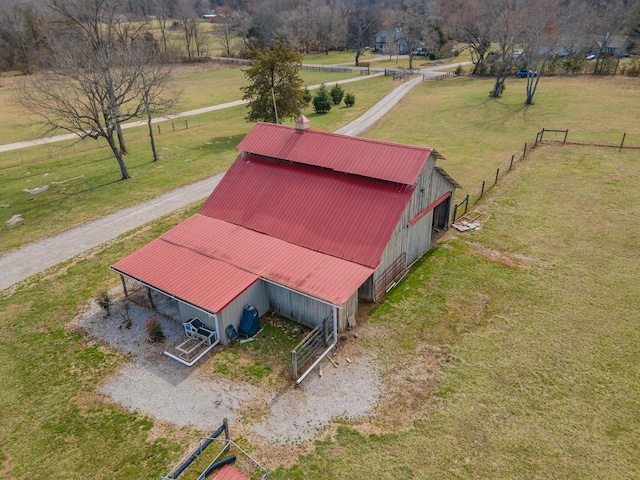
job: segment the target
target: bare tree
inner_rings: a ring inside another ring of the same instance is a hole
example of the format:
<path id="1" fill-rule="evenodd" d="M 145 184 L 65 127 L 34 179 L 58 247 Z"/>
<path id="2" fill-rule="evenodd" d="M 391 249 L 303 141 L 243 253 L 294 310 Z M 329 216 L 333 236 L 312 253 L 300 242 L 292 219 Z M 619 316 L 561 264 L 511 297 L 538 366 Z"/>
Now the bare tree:
<path id="1" fill-rule="evenodd" d="M 492 14 L 495 18 L 493 29 L 493 34 L 494 42 L 498 45 L 498 50 L 493 57 L 492 61 L 492 65 L 496 78 L 494 86 L 489 96 L 496 98 L 501 96 L 506 78 L 510 74 L 516 58 L 515 51 L 519 26 L 518 10 L 520 6 L 518 0 L 489 0 Z"/>
<path id="2" fill-rule="evenodd" d="M 170 0 L 154 0 L 153 9 L 156 19 L 157 19 L 160 31 L 162 43 L 162 50 L 165 54 L 167 51 L 168 23 L 170 22 L 171 16 Z"/>
<path id="3" fill-rule="evenodd" d="M 526 80 L 526 105 L 532 104 L 538 83 L 544 72 L 545 67 L 550 58 L 555 54 L 560 42 L 561 12 L 559 3 L 555 0 L 539 0 L 524 5 L 520 11 L 521 18 L 526 19 L 521 22 L 521 44 L 525 61 L 524 65 L 528 73 Z"/>
<path id="4" fill-rule="evenodd" d="M 355 66 L 359 66 L 359 59 L 369 45 L 369 39 L 375 20 L 375 11 L 366 3 L 362 0 L 356 2 L 352 10 L 348 11 L 349 16 L 348 33 L 349 44 L 351 48 L 355 49 Z"/>
<path id="5" fill-rule="evenodd" d="M 19 102 L 29 111 L 39 116 L 50 132 L 62 130 L 75 134 L 80 138 L 105 138 L 120 168 L 122 180 L 130 178 L 123 157 L 123 152 L 117 140 L 117 124 L 139 115 L 140 104 L 135 98 L 136 75 L 125 60 L 129 57 L 122 50 L 110 49 L 111 65 L 117 64 L 119 68 L 106 72 L 101 64 L 101 59 L 95 59 L 95 50 L 89 45 L 83 45 L 63 39 L 52 44 L 52 60 L 49 72 L 30 77 L 28 82 L 19 92 Z"/>
<path id="6" fill-rule="evenodd" d="M 489 2 L 482 0 L 440 0 L 439 8 L 440 12 L 444 17 L 448 28 L 458 41 L 465 43 L 471 54 L 471 58 L 474 64 L 473 75 L 484 75 L 486 71 L 484 60 L 491 47 L 494 19 Z"/>
<path id="7" fill-rule="evenodd" d="M 413 63 L 414 51 L 422 47 L 427 43 L 433 43 L 429 41 L 429 31 L 433 24 L 434 12 L 434 6 L 432 1 L 418 0 L 404 0 L 402 6 L 399 16 L 402 37 L 406 43 L 409 57 L 409 69 L 413 69 Z"/>
<path id="8" fill-rule="evenodd" d="M 154 50 L 149 48 L 145 45 L 137 45 L 131 50 L 131 55 L 136 64 L 136 69 L 138 73 L 138 79 L 135 86 L 137 95 L 141 102 L 140 114 L 146 116 L 153 157 L 153 162 L 158 160 L 152 123 L 154 117 L 170 113 L 178 102 L 181 94 L 170 85 L 171 75 L 170 68 L 158 62 Z"/>
<path id="9" fill-rule="evenodd" d="M 176 7 L 176 13 L 183 31 L 185 42 L 186 52 L 188 61 L 200 60 L 205 54 L 207 39 L 204 33 L 201 20 L 193 4 L 187 0 L 180 0 Z"/>
<path id="10" fill-rule="evenodd" d="M 37 115 L 50 132 L 61 130 L 73 133 L 80 138 L 106 139 L 118 164 L 122 179 L 130 178 L 123 156 L 125 150 L 120 123 L 144 114 L 161 111 L 167 103 L 160 100 L 162 91 L 167 85 L 166 75 L 160 70 L 156 70 L 149 61 L 142 61 L 140 53 L 147 49 L 146 58 L 152 58 L 155 53 L 152 44 L 141 37 L 130 43 L 119 41 L 116 29 L 118 11 L 105 0 L 52 0 L 51 6 L 65 21 L 59 24 L 58 37 L 51 39 L 46 73 L 29 78 L 19 94 L 19 102 L 29 111 Z"/>
<path id="11" fill-rule="evenodd" d="M 108 122 L 113 122 L 119 144 L 119 152 L 123 155 L 127 153 L 127 149 L 121 127 L 122 119 L 119 112 L 119 101 L 116 91 L 117 86 L 113 74 L 119 66 L 114 65 L 113 60 L 118 56 L 111 54 L 116 52 L 117 48 L 115 37 L 117 36 L 115 26 L 121 15 L 116 6 L 108 0 L 51 0 L 50 8 L 64 19 L 71 26 L 71 30 L 63 31 L 62 35 L 71 35 L 78 43 L 86 42 L 91 46 L 93 54 L 87 55 L 92 61 L 93 68 L 100 71 L 104 79 L 105 92 L 109 99 L 110 107 L 106 113 L 111 116 Z M 66 41 L 58 42 L 58 46 L 67 42 Z"/>
<path id="12" fill-rule="evenodd" d="M 218 23 L 218 27 L 216 31 L 218 37 L 223 48 L 223 56 L 232 57 L 231 44 L 234 32 L 235 12 L 231 7 L 223 6 L 216 10 L 218 16 L 222 20 Z"/>
<path id="13" fill-rule="evenodd" d="M 317 30 L 316 28 L 317 41 L 320 47 L 328 55 L 330 49 L 345 45 L 347 26 L 347 19 L 345 14 L 345 7 L 340 0 L 330 0 L 326 3 L 321 0 L 314 0 L 313 5 L 312 15 L 316 20 Z"/>

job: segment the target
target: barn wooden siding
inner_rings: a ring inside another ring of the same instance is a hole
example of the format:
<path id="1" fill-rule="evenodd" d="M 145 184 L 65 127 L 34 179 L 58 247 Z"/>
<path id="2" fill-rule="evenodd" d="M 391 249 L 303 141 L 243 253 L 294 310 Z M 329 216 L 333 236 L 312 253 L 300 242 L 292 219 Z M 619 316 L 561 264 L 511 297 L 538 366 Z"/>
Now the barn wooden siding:
<path id="1" fill-rule="evenodd" d="M 450 181 L 435 169 L 435 156 L 431 154 L 416 182 L 416 188 L 381 257 L 381 263 L 372 276 L 359 288 L 359 295 L 361 299 L 372 301 L 379 296 L 380 292 L 375 291 L 378 280 L 402 255 L 406 254 L 406 267 L 410 265 L 430 249 L 433 223 L 433 211 L 428 213 L 414 224 L 409 227 L 408 223 L 422 212 L 435 201 L 448 192 L 453 192 L 454 188 Z M 452 198 L 445 200 L 448 204 L 450 209 Z M 387 284 L 384 289 L 389 288 Z"/>

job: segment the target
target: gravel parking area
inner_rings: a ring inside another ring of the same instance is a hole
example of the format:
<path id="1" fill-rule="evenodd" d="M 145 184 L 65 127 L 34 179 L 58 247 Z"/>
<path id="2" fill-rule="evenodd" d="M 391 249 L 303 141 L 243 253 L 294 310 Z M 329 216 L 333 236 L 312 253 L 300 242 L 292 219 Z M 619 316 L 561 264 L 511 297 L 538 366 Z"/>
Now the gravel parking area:
<path id="1" fill-rule="evenodd" d="M 276 445 L 297 444 L 313 439 L 327 427 L 333 419 L 354 420 L 370 415 L 380 396 L 382 385 L 374 360 L 365 356 L 353 356 L 350 363 L 343 360 L 338 369 L 324 359 L 322 378 L 315 370 L 297 388 L 289 388 L 282 392 L 260 389 L 245 382 L 231 380 L 221 376 L 204 375 L 197 366 L 189 368 L 162 354 L 166 345 L 175 343 L 184 337 L 182 325 L 171 318 L 177 313 L 177 304 L 171 300 L 161 301 L 154 295 L 156 307 L 162 314 L 123 299 L 114 302 L 109 317 L 94 301 L 74 325 L 92 339 L 122 353 L 129 359 L 118 373 L 101 386 L 99 391 L 127 409 L 182 426 L 194 426 L 204 430 L 219 426 L 222 417 L 232 421 L 242 421 L 240 413 L 251 405 L 264 406 L 267 415 L 260 415 L 260 423 L 244 425 L 242 429 L 248 433 L 255 434 Z M 161 324 L 167 343 L 154 343 L 149 340 L 144 321 L 151 315 Z M 215 360 L 215 352 L 212 357 L 204 357 L 203 362 Z M 113 299 L 115 291 L 110 294 Z"/>

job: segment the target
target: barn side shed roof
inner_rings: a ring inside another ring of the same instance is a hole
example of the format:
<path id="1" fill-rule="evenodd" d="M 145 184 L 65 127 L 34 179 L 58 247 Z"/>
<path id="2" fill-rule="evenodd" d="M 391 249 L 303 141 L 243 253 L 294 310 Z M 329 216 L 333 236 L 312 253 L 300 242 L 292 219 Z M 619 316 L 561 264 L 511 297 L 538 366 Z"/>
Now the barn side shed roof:
<path id="1" fill-rule="evenodd" d="M 258 275 L 243 270 L 210 257 L 204 256 L 187 248 L 166 242 L 161 239 L 156 239 L 113 265 L 112 269 L 188 303 L 199 307 L 213 313 L 219 312 L 247 288 L 259 279 Z"/>

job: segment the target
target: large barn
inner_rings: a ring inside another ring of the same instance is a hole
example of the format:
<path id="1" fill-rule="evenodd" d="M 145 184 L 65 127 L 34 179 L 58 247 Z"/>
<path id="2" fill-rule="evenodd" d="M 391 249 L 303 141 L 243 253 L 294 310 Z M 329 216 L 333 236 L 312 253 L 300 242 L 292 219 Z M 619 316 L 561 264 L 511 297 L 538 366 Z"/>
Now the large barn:
<path id="1" fill-rule="evenodd" d="M 334 331 L 342 331 L 355 318 L 359 300 L 376 301 L 406 272 L 409 266 L 429 250 L 433 233 L 449 228 L 455 183 L 436 163 L 441 157 L 431 148 L 402 145 L 312 130 L 304 116 L 292 127 L 258 122 L 239 145 L 240 154 L 198 213 L 112 266 L 121 276 L 135 280 L 152 290 L 178 300 L 181 321 L 197 316 L 224 344 L 229 341 L 225 330 L 228 325 L 238 326 L 245 305 L 252 304 L 262 316 L 269 310 L 312 328 L 332 319 Z"/>

